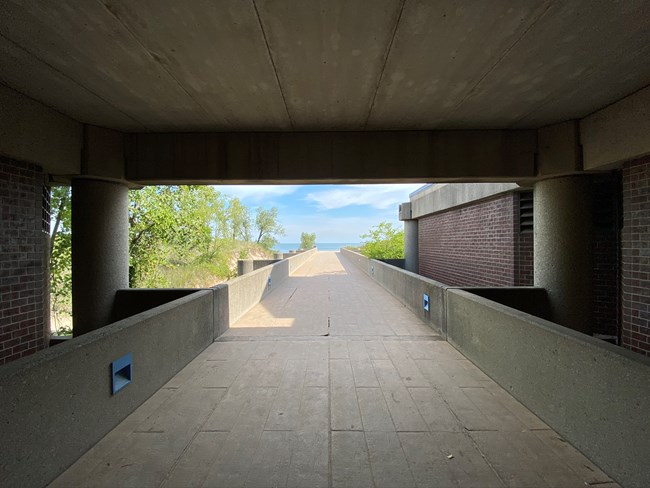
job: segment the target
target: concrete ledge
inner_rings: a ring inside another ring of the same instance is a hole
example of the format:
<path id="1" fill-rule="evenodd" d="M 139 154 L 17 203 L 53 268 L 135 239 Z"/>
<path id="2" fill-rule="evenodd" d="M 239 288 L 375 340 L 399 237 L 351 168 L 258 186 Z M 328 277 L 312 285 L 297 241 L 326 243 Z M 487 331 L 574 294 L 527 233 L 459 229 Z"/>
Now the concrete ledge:
<path id="1" fill-rule="evenodd" d="M 2 426 L 0 468 L 3 486 L 38 487 L 44 486 L 55 478 L 154 393 L 213 341 L 213 293 L 209 290 L 203 290 L 115 323 L 34 355 L 6 365 L 0 369 L 0 422 Z M 111 392 L 110 363 L 128 353 L 133 354 L 133 376 L 130 384 L 113 396 Z"/>
<path id="2" fill-rule="evenodd" d="M 650 487 L 650 466 L 647 461 L 650 444 L 648 417 L 650 410 L 650 359 L 465 291 L 449 289 L 447 293 L 447 333 L 448 341 L 487 374 L 621 484 L 627 487 Z"/>
<path id="3" fill-rule="evenodd" d="M 265 267 L 238 277 L 225 283 L 228 289 L 222 293 L 227 294 L 228 304 L 228 328 L 273 290 L 291 274 L 311 258 L 317 250 L 313 249 L 292 256 Z M 269 287 L 269 279 L 271 279 L 271 284 Z M 225 326 L 222 333 L 226 331 Z"/>

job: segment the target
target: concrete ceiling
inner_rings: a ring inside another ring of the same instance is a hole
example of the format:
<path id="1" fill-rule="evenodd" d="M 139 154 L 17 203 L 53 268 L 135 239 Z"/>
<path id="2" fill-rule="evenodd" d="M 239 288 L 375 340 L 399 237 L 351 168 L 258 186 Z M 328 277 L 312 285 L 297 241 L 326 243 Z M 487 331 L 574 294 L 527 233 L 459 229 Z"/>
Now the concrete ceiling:
<path id="1" fill-rule="evenodd" d="M 650 84 L 650 5 L 647 0 L 490 0 L 294 0 L 137 0 L 0 1 L 0 82 L 81 121 L 127 131 L 360 130 L 482 128 L 534 128 L 586 115 Z"/>

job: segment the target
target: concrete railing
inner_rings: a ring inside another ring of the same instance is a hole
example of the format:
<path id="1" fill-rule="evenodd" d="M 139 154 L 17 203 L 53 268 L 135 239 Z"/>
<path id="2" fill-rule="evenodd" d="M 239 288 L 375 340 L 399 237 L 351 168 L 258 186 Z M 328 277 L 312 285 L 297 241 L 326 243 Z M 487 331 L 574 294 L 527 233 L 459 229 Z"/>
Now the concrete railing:
<path id="1" fill-rule="evenodd" d="M 399 300 L 421 319 L 444 337 L 446 337 L 447 323 L 447 291 L 451 289 L 463 289 L 490 299 L 502 304 L 545 318 L 549 317 L 550 313 L 546 291 L 540 288 L 532 287 L 485 287 L 463 288 L 452 287 L 436 281 L 405 270 L 392 263 L 370 259 L 355 251 L 347 249 L 341 250 L 346 259 L 362 270 Z M 429 311 L 424 308 L 425 294 L 428 298 L 429 306 Z"/>
<path id="2" fill-rule="evenodd" d="M 488 375 L 622 485 L 628 487 L 650 487 L 650 467 L 647 456 L 650 451 L 650 432 L 648 421 L 650 409 L 650 359 L 605 342 L 462 290 L 447 291 L 447 336 L 450 343 Z"/>
<path id="3" fill-rule="evenodd" d="M 221 293 L 227 295 L 228 309 L 228 327 L 239 319 L 276 287 L 285 280 L 288 276 L 314 256 L 316 249 L 294 254 L 288 258 L 238 277 L 223 284 L 227 289 Z"/>
<path id="4" fill-rule="evenodd" d="M 0 449 L 3 454 L 0 458 L 1 486 L 43 487 L 68 467 L 214 341 L 213 290 L 201 290 L 135 315 L 0 368 Z M 110 364 L 128 353 L 132 355 L 132 382 L 112 396 Z"/>
<path id="5" fill-rule="evenodd" d="M 410 310 L 444 337 L 446 333 L 446 297 L 445 292 L 448 287 L 441 283 L 404 270 L 395 266 L 376 260 L 368 258 L 354 251 L 346 249 L 341 249 L 342 254 L 351 262 L 366 273 L 405 305 Z M 424 306 L 424 295 L 428 295 L 429 301 L 428 312 Z"/>
<path id="6" fill-rule="evenodd" d="M 650 409 L 650 359 L 545 320 L 550 314 L 546 290 L 534 287 L 472 288 L 454 288 L 366 257 L 349 250 L 341 250 L 347 260 L 362 270 L 446 338 L 453 346 L 622 485 L 644 487 L 650 486 L 650 469 L 646 460 L 650 447 L 650 433 L 647 428 Z M 430 313 L 423 312 L 422 297 L 425 293 L 430 297 Z"/>
<path id="7" fill-rule="evenodd" d="M 0 368 L 0 448 L 4 454 L 0 459 L 0 485 L 25 487 L 46 485 L 67 468 L 183 368 L 218 337 L 228 330 L 229 326 L 314 255 L 316 249 L 293 255 L 289 258 L 209 289 L 135 289 L 119 290 L 116 294 L 114 315 L 117 321 L 102 328 Z M 110 368 L 112 362 L 130 353 L 132 357 L 132 382 L 112 396 Z"/>

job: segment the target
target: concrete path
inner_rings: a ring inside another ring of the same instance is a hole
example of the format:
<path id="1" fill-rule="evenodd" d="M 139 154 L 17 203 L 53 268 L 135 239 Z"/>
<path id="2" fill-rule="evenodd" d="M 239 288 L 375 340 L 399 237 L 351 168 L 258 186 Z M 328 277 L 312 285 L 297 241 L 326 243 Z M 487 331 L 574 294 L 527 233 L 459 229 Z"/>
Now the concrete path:
<path id="1" fill-rule="evenodd" d="M 61 476 L 50 486 L 207 487 L 452 487 L 614 487 L 618 485 L 420 321 L 378 285 L 346 261 L 339 253 L 321 252 L 244 317 Z"/>

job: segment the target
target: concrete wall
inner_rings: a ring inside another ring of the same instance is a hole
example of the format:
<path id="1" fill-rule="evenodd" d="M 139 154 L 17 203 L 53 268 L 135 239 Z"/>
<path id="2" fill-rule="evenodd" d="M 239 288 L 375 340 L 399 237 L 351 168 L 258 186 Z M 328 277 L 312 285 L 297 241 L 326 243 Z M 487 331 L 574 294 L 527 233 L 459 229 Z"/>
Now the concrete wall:
<path id="1" fill-rule="evenodd" d="M 447 294 L 447 333 L 448 341 L 487 374 L 621 484 L 627 487 L 650 487 L 650 466 L 647 461 L 650 444 L 647 428 L 650 409 L 650 360 L 612 345 L 461 290 L 449 290 Z"/>
<path id="2" fill-rule="evenodd" d="M 257 270 L 226 282 L 228 299 L 228 327 L 233 324 L 288 277 L 292 273 L 314 256 L 316 249 L 299 253 L 292 254 L 290 258 L 284 259 L 270 266 L 266 266 Z M 272 281 L 269 287 L 269 277 Z"/>
<path id="3" fill-rule="evenodd" d="M 0 370 L 0 423 L 3 427 L 0 437 L 0 469 L 3 486 L 41 487 L 56 477 L 155 392 L 213 341 L 213 292 L 199 291 L 193 294 L 112 324 L 32 356 L 4 366 Z M 133 356 L 132 382 L 115 395 L 111 396 L 110 363 L 130 352 Z"/>

